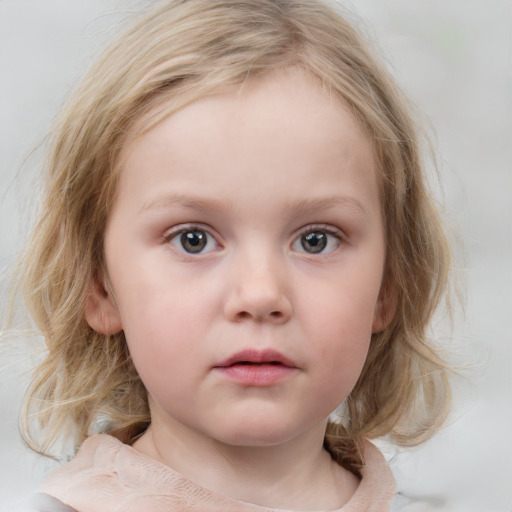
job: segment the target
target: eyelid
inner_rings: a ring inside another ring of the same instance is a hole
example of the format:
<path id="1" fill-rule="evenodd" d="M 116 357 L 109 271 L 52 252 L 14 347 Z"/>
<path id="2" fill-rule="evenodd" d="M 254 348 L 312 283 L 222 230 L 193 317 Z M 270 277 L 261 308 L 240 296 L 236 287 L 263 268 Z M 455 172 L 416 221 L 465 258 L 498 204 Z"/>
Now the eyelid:
<path id="1" fill-rule="evenodd" d="M 295 244 L 299 242 L 300 239 L 303 235 L 317 231 L 325 232 L 328 235 L 334 236 L 337 240 L 339 245 L 346 241 L 347 237 L 343 230 L 334 226 L 330 224 L 318 223 L 309 224 L 301 228 L 295 233 L 291 245 L 292 250 Z M 326 256 L 330 255 L 334 251 L 339 247 L 337 247 L 331 251 L 325 252 L 320 252 L 316 254 L 312 253 L 310 254 L 305 251 L 298 251 L 299 253 L 304 254 L 308 254 L 311 256 Z"/>
<path id="2" fill-rule="evenodd" d="M 311 232 L 318 231 L 323 231 L 327 233 L 337 237 L 342 241 L 347 238 L 347 237 L 343 230 L 330 224 L 314 223 L 313 224 L 309 224 L 301 228 L 296 232 L 294 236 L 294 240 L 303 235 Z"/>
<path id="3" fill-rule="evenodd" d="M 220 237 L 211 227 L 200 223 L 182 223 L 184 224 L 179 224 L 170 228 L 165 231 L 162 237 L 162 243 L 172 246 L 172 240 L 176 237 L 185 232 L 197 230 L 200 231 L 204 231 L 208 235 L 214 239 L 218 247 L 223 247 L 223 244 L 219 241 Z M 205 253 L 190 254 L 185 251 L 176 250 L 174 247 L 172 248 L 181 254 L 192 256 L 196 258 L 199 256 L 209 254 L 212 250 Z"/>

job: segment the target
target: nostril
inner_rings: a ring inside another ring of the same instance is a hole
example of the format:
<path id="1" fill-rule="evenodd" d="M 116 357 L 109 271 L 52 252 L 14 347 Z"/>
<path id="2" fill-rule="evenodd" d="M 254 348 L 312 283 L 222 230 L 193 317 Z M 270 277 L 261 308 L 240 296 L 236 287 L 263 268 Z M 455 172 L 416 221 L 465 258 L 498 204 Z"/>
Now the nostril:
<path id="1" fill-rule="evenodd" d="M 276 310 L 270 312 L 266 315 L 251 314 L 250 312 L 246 311 L 240 311 L 236 316 L 238 320 L 246 320 L 252 318 L 259 320 L 264 320 L 265 317 L 270 319 L 281 320 L 284 316 L 283 312 L 279 311 L 280 310 Z"/>

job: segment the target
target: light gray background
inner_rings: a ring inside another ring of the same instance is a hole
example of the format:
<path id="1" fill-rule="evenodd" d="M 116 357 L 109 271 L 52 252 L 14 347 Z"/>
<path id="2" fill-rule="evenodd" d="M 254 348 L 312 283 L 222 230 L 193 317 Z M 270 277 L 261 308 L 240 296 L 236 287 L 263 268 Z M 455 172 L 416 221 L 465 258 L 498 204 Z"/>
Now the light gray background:
<path id="1" fill-rule="evenodd" d="M 457 230 L 466 249 L 466 255 L 458 248 L 458 266 L 467 290 L 466 318 L 457 317 L 454 338 L 446 337 L 446 343 L 458 349 L 460 360 L 470 359 L 480 365 L 468 373 L 469 379 L 458 383 L 452 424 L 423 447 L 396 455 L 392 465 L 401 491 L 421 503 L 414 510 L 481 512 L 512 512 L 512 210 L 510 198 L 512 194 L 512 1 L 489 0 L 358 0 L 350 4 L 370 23 L 369 34 L 381 43 L 383 54 L 400 81 L 429 118 L 436 131 L 441 164 L 448 221 Z M 74 82 L 129 10 L 144 4 L 143 0 L 0 0 L 0 267 L 3 274 L 12 263 L 26 231 L 31 203 L 29 189 L 41 157 L 37 151 L 24 161 L 41 140 Z M 17 415 L 25 377 L 20 374 L 32 364 L 21 343 L 0 355 L 0 511 L 20 510 L 20 502 L 56 464 L 34 456 L 23 447 L 17 433 Z M 6 284 L 2 281 L 0 291 L 4 295 Z"/>

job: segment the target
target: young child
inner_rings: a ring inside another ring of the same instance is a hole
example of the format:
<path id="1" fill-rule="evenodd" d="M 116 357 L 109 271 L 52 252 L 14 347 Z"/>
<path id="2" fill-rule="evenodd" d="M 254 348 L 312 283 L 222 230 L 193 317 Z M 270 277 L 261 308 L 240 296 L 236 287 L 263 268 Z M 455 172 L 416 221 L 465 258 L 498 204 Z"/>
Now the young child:
<path id="1" fill-rule="evenodd" d="M 52 140 L 41 214 L 22 262 L 23 289 L 31 315 L 47 341 L 47 357 L 36 370 L 27 397 L 24 419 L 26 443 L 47 455 L 56 441 L 71 438 L 78 451 L 74 459 L 44 480 L 33 500 L 34 510 L 90 512 L 328 510 L 385 512 L 392 507 L 395 485 L 385 459 L 369 440 L 384 436 L 401 446 L 426 441 L 441 426 L 450 405 L 446 366 L 426 335 L 429 322 L 445 291 L 450 255 L 437 213 L 424 183 L 419 138 L 403 94 L 349 22 L 331 7 L 317 0 L 164 0 L 149 8 L 106 52 L 88 74 L 61 115 Z M 30 428 L 28 416 L 35 415 L 39 422 Z"/>

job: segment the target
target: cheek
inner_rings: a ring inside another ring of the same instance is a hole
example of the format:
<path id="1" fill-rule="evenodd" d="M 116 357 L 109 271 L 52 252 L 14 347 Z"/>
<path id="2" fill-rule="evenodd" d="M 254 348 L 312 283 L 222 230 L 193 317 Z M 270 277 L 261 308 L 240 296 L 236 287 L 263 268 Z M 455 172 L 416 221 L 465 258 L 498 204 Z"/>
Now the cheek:
<path id="1" fill-rule="evenodd" d="M 157 300 L 150 302 L 141 298 L 136 312 L 132 312 L 132 308 L 127 308 L 122 316 L 125 335 L 132 355 L 144 360 L 150 357 L 156 361 L 163 359 L 171 363 L 182 354 L 189 354 L 195 349 L 191 342 L 199 333 L 199 326 L 195 319 L 195 315 L 179 307 L 179 301 L 171 302 L 165 302 Z"/>
<path id="2" fill-rule="evenodd" d="M 360 284 L 352 287 L 347 281 L 339 287 L 327 287 L 305 300 L 301 306 L 301 316 L 308 319 L 312 337 L 316 329 L 319 338 L 326 340 L 326 344 L 332 350 L 333 346 L 337 346 L 344 352 L 359 352 L 361 346 L 366 346 L 371 336 L 373 319 L 379 291 L 375 285 L 366 287 Z"/>
<path id="3" fill-rule="evenodd" d="M 177 365 L 176 361 L 185 353 L 189 336 L 193 335 L 193 331 L 196 325 L 191 314 L 180 309 L 180 301 L 174 297 L 172 301 L 169 293 L 163 294 L 157 289 L 146 286 L 139 286 L 137 282 L 132 282 L 130 287 L 126 289 L 119 304 L 123 328 L 129 350 L 138 371 L 142 378 L 153 370 L 156 374 L 165 368 L 169 369 Z"/>
<path id="4" fill-rule="evenodd" d="M 346 286 L 344 292 L 339 289 L 324 292 L 324 297 L 329 300 L 311 300 L 302 307 L 309 309 L 310 319 L 308 333 L 310 356 L 315 362 L 319 387 L 324 389 L 326 394 L 330 394 L 337 406 L 344 400 L 355 384 L 365 363 L 371 341 L 373 317 L 377 293 L 375 286 L 364 289 L 357 286 L 358 294 L 353 287 Z"/>
<path id="5" fill-rule="evenodd" d="M 137 370 L 144 383 L 149 389 L 153 386 L 164 387 L 172 383 L 179 387 L 181 382 L 186 382 L 199 374 L 211 359 L 211 351 L 217 339 L 214 319 L 215 313 L 215 299 L 204 286 L 201 290 L 191 282 L 181 282 L 178 277 L 171 279 L 160 279 L 141 275 L 136 281 L 132 281 L 126 289 L 120 307 L 124 330 L 129 350 Z"/>
<path id="6" fill-rule="evenodd" d="M 135 367 L 144 385 L 149 393 L 156 401 L 164 406 L 186 400 L 188 385 L 192 382 L 197 372 L 194 362 L 197 358 L 195 354 L 196 346 L 191 342 L 191 338 L 194 334 L 188 326 L 185 318 L 173 315 L 165 314 L 165 323 L 155 310 L 149 311 L 142 310 L 140 322 L 129 322 L 125 332 L 128 348 Z"/>
<path id="7" fill-rule="evenodd" d="M 318 367 L 322 369 L 324 377 L 322 380 L 327 388 L 329 387 L 338 388 L 348 394 L 358 379 L 366 360 L 371 340 L 371 330 L 366 325 L 358 330 L 355 325 L 349 330 L 344 328 L 330 332 L 326 342 L 319 352 L 319 363 Z"/>

